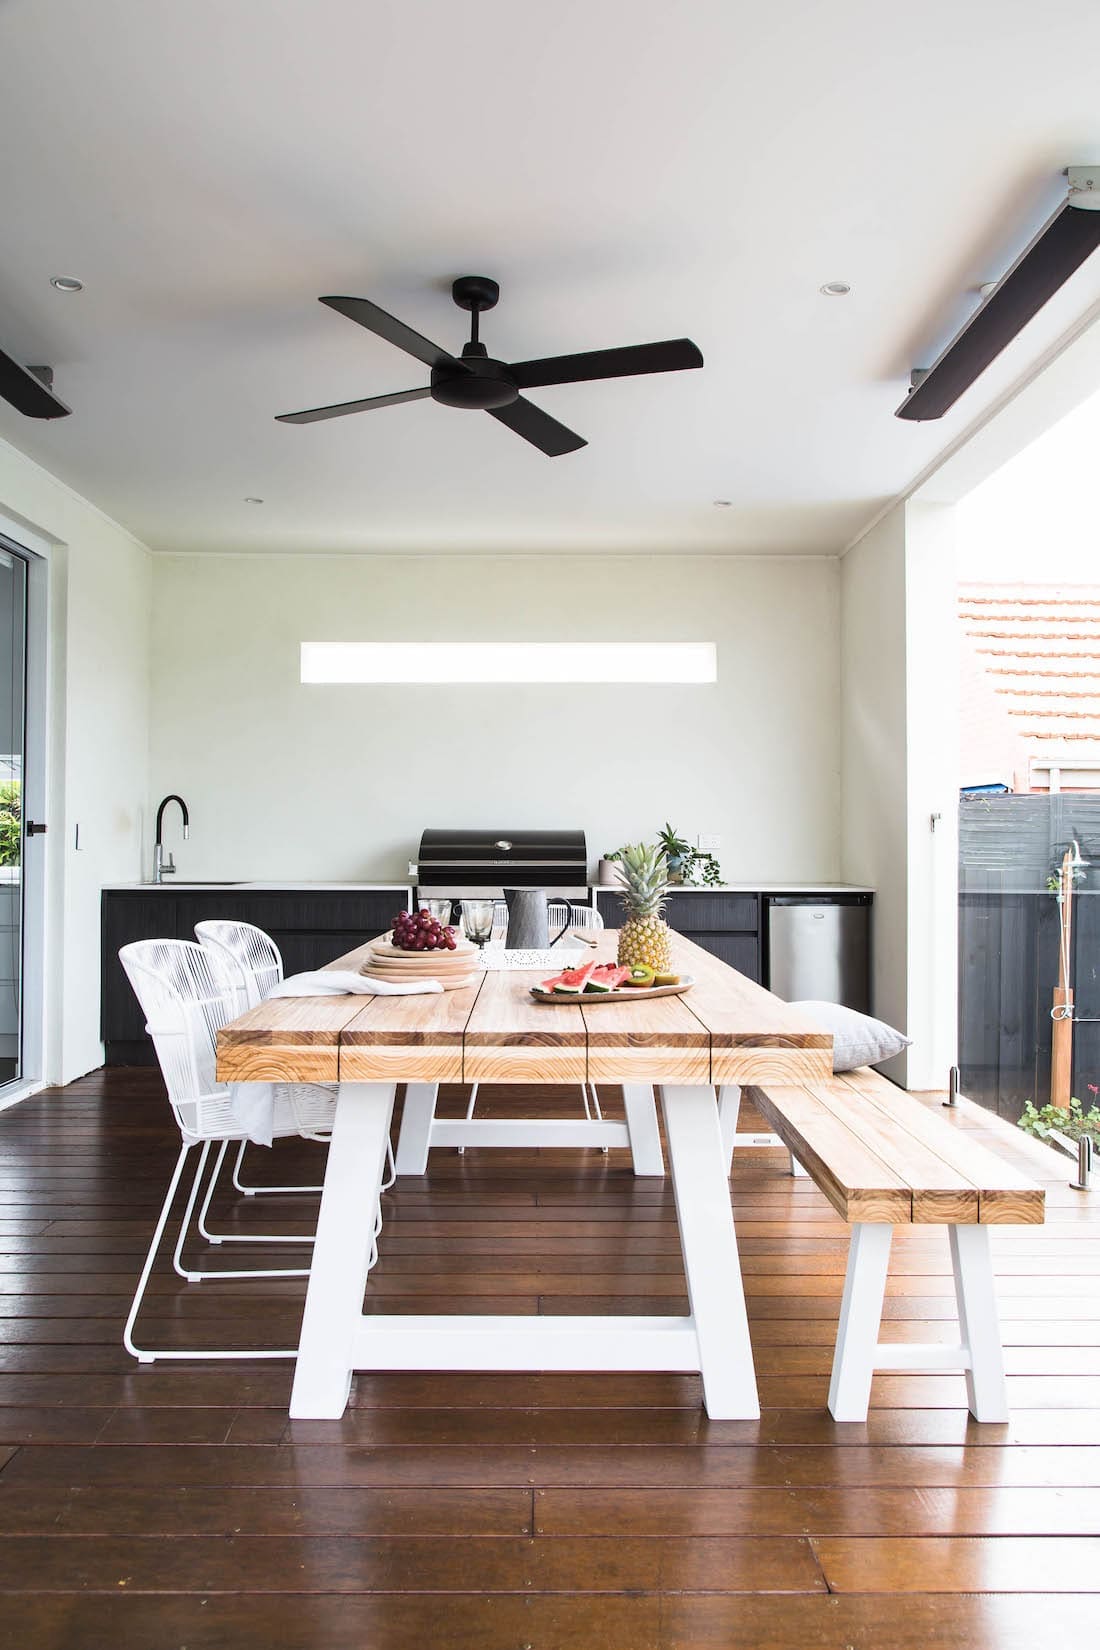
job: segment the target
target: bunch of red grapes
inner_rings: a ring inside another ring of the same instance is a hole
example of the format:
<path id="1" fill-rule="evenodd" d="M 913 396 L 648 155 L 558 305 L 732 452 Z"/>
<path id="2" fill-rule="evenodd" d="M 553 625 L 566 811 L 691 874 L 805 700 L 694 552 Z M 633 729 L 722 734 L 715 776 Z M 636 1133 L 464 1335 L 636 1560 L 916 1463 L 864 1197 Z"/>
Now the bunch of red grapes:
<path id="1" fill-rule="evenodd" d="M 455 929 L 449 925 L 443 926 L 425 908 L 416 913 L 401 912 L 392 921 L 392 943 L 395 948 L 410 951 L 456 950 Z"/>

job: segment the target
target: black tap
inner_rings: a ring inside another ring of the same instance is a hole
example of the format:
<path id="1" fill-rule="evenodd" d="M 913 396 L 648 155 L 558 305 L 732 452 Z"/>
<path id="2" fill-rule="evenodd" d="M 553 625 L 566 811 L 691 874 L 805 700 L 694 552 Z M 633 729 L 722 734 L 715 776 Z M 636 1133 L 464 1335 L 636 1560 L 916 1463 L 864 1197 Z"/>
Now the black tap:
<path id="1" fill-rule="evenodd" d="M 181 811 L 183 827 L 183 839 L 187 839 L 189 835 L 189 811 L 183 798 L 177 794 L 173 793 L 163 798 L 157 810 L 153 877 L 154 883 L 161 883 L 164 874 L 175 873 L 174 859 L 170 853 L 167 864 L 163 859 L 162 836 L 164 811 L 170 802 L 177 802 Z"/>

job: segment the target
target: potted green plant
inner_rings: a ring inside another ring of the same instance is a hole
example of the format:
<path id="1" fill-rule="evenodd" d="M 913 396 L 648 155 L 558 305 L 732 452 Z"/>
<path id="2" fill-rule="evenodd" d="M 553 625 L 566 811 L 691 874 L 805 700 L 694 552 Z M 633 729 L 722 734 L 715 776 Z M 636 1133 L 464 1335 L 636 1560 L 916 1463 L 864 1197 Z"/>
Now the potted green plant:
<path id="1" fill-rule="evenodd" d="M 623 879 L 619 863 L 621 859 L 621 850 L 616 850 L 607 853 L 599 858 L 597 866 L 597 883 L 601 886 L 621 886 Z"/>
<path id="2" fill-rule="evenodd" d="M 685 885 L 697 885 L 715 886 L 721 883 L 721 869 L 717 860 L 712 854 L 695 849 L 668 822 L 659 834 L 659 842 L 666 859 L 670 880 Z"/>
<path id="3" fill-rule="evenodd" d="M 690 845 L 668 822 L 658 834 L 658 840 L 667 864 L 667 874 L 671 882 L 685 882 L 684 867 L 689 864 L 693 856 L 693 851 Z"/>

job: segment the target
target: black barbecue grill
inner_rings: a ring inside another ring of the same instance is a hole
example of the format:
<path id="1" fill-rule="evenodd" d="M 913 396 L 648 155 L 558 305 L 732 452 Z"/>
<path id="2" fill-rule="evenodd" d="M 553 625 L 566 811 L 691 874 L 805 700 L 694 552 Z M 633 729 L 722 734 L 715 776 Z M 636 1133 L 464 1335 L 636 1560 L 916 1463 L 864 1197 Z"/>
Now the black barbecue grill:
<path id="1" fill-rule="evenodd" d="M 584 830 L 467 830 L 427 829 L 422 834 L 418 857 L 417 894 L 424 897 L 498 897 L 504 887 L 553 889 L 575 899 L 587 897 L 588 865 Z"/>

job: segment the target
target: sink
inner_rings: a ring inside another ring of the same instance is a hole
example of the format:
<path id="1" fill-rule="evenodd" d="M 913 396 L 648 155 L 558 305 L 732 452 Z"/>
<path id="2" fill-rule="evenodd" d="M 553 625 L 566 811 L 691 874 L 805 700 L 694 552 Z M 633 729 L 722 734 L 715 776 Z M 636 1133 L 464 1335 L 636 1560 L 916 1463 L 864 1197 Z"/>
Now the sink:
<path id="1" fill-rule="evenodd" d="M 149 887 L 180 888 L 231 887 L 246 886 L 242 880 L 201 879 L 193 881 L 181 881 L 174 878 L 167 878 L 161 883 L 150 882 L 144 885 Z"/>

